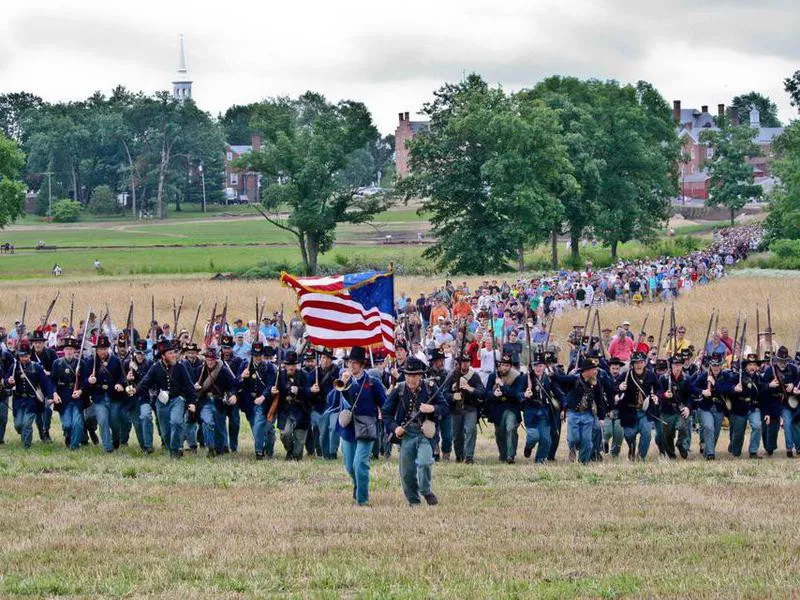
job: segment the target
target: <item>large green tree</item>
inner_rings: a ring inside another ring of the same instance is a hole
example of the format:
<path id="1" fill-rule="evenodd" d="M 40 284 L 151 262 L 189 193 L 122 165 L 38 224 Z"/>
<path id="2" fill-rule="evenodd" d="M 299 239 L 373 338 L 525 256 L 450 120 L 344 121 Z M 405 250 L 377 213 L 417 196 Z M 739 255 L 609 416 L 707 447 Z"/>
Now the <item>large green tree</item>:
<path id="1" fill-rule="evenodd" d="M 24 117 L 28 111 L 34 111 L 42 107 L 43 102 L 41 98 L 28 92 L 23 91 L 4 94 L 0 95 L 0 132 L 18 144 L 23 144 L 27 139 L 27 132 L 24 125 Z"/>
<path id="2" fill-rule="evenodd" d="M 778 109 L 776 104 L 768 97 L 756 91 L 751 92 L 734 97 L 730 107 L 736 112 L 740 123 L 745 124 L 749 123 L 749 119 L 751 107 L 755 106 L 759 113 L 760 124 L 765 127 L 781 127 L 782 125 L 778 117 Z"/>
<path id="3" fill-rule="evenodd" d="M 736 212 L 742 209 L 748 201 L 760 197 L 763 191 L 760 185 L 754 184 L 754 175 L 752 166 L 746 160 L 760 155 L 760 149 L 753 139 L 756 132 L 747 125 L 733 127 L 727 119 L 721 119 L 719 130 L 709 130 L 701 132 L 701 140 L 713 149 L 713 158 L 706 163 L 710 177 L 708 206 L 721 206 L 729 208 L 731 225 L 734 224 Z"/>
<path id="4" fill-rule="evenodd" d="M 0 230 L 23 214 L 25 197 L 25 185 L 18 178 L 24 165 L 25 159 L 24 155 L 15 142 L 0 133 Z"/>
<path id="5" fill-rule="evenodd" d="M 509 96 L 500 88 L 491 88 L 478 74 L 472 74 L 458 84 L 446 84 L 434 93 L 434 99 L 422 109 L 431 121 L 428 132 L 410 142 L 411 174 L 399 183 L 397 190 L 408 198 L 423 197 L 422 210 L 429 212 L 436 243 L 426 250 L 426 256 L 437 260 L 440 266 L 457 272 L 482 274 L 507 267 L 509 261 L 516 259 L 520 268 L 524 267 L 524 249 L 547 239 L 554 223 L 561 219 L 562 208 L 557 196 L 562 188 L 576 186 L 561 134 L 557 114 L 539 100 L 525 95 Z"/>
<path id="6" fill-rule="evenodd" d="M 780 181 L 780 185 L 776 187 L 771 195 L 769 213 L 765 223 L 765 227 L 768 240 L 773 241 L 779 239 L 800 239 L 800 121 L 793 121 L 776 140 L 774 146 L 777 158 L 773 165 L 774 172 Z"/>
<path id="7" fill-rule="evenodd" d="M 369 112 L 362 103 L 346 100 L 332 105 L 320 94 L 308 92 L 296 99 L 278 98 L 261 103 L 254 111 L 251 126 L 264 134 L 263 148 L 241 158 L 240 166 L 262 173 L 262 201 L 266 211 L 262 213 L 269 222 L 293 235 L 300 249 L 304 266 L 308 273 L 316 273 L 319 255 L 329 250 L 335 241 L 335 229 L 340 222 L 359 223 L 371 220 L 376 213 L 386 208 L 385 200 L 379 196 L 361 197 L 356 195 L 356 186 L 343 181 L 342 174 L 360 150 L 379 137 Z M 288 215 L 282 218 L 279 212 L 288 210 Z"/>

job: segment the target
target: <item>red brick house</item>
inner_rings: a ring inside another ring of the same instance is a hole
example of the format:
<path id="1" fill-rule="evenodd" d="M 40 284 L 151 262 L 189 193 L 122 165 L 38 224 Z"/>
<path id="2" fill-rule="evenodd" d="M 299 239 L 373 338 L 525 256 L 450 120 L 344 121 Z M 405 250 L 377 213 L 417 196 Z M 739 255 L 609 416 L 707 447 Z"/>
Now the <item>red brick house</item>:
<path id="1" fill-rule="evenodd" d="M 409 164 L 409 151 L 405 143 L 420 133 L 428 130 L 429 126 L 429 122 L 425 121 L 411 121 L 409 117 L 409 112 L 404 113 L 399 113 L 399 122 L 395 132 L 395 156 L 396 174 L 398 179 L 407 175 L 410 171 Z"/>
<path id="2" fill-rule="evenodd" d="M 701 134 L 703 130 L 718 130 L 713 117 L 708 111 L 708 106 L 702 106 L 700 110 L 694 109 L 682 109 L 680 99 L 673 102 L 673 118 L 677 125 L 681 146 L 682 161 L 679 165 L 679 174 L 681 195 L 685 197 L 704 200 L 709 198 L 709 176 L 705 165 L 713 156 L 713 149 L 701 142 Z M 754 107 L 750 112 L 750 127 L 755 130 L 754 140 L 760 147 L 762 156 L 747 160 L 753 166 L 755 182 L 769 187 L 772 176 L 771 164 L 774 157 L 772 146 L 773 141 L 784 129 L 761 127 L 759 111 Z M 736 112 L 730 111 L 730 117 L 734 125 L 738 125 L 738 118 Z M 718 104 L 718 116 L 723 116 L 725 112 L 725 104 Z"/>
<path id="3" fill-rule="evenodd" d="M 233 162 L 242 156 L 250 153 L 254 147 L 261 148 L 261 137 L 253 134 L 251 145 L 234 145 L 226 144 L 224 165 L 225 187 L 225 196 L 228 201 L 234 200 L 240 202 L 258 202 L 260 195 L 260 174 L 253 171 L 246 171 L 232 166 Z"/>

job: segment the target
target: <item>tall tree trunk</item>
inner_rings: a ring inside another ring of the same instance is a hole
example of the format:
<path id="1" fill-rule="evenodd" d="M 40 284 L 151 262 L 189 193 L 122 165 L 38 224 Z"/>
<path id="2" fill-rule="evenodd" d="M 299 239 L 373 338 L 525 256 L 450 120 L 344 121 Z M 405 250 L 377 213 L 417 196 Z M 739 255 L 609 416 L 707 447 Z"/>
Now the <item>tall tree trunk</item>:
<path id="1" fill-rule="evenodd" d="M 580 244 L 580 236 L 574 232 L 570 232 L 570 244 L 571 258 L 573 262 L 577 263 L 580 258 L 579 248 Z"/>
<path id="2" fill-rule="evenodd" d="M 80 196 L 78 188 L 77 171 L 73 165 L 71 171 L 72 180 L 73 186 L 73 200 L 80 202 Z"/>
<path id="3" fill-rule="evenodd" d="M 617 242 L 616 240 L 611 242 L 611 257 L 612 261 L 616 262 L 617 258 L 618 246 L 618 240 Z"/>
<path id="4" fill-rule="evenodd" d="M 297 234 L 300 248 L 301 250 L 301 256 L 306 273 L 310 273 L 310 270 L 308 254 L 306 244 L 305 234 L 302 231 Z"/>
<path id="5" fill-rule="evenodd" d="M 736 209 L 732 208 L 730 210 L 730 216 L 731 226 L 733 227 L 735 224 L 735 210 Z"/>
<path id="6" fill-rule="evenodd" d="M 520 273 L 524 272 L 525 268 L 524 253 L 524 244 L 520 241 L 518 249 L 518 269 Z"/>
<path id="7" fill-rule="evenodd" d="M 557 271 L 558 267 L 558 235 L 559 231 L 558 228 L 553 228 L 551 235 L 551 255 L 552 269 Z"/>
<path id="8" fill-rule="evenodd" d="M 130 182 L 132 201 L 132 215 L 135 220 L 137 217 L 136 184 L 136 177 L 134 163 L 127 143 L 123 139 L 123 144 L 128 160 L 131 172 L 130 177 Z"/>
<path id="9" fill-rule="evenodd" d="M 161 160 L 159 168 L 159 174 L 157 195 L 156 204 L 156 217 L 162 220 L 165 216 L 165 213 L 163 204 L 164 188 L 166 173 L 170 159 L 171 145 L 167 145 L 166 141 L 162 143 Z"/>
<path id="10" fill-rule="evenodd" d="M 308 262 L 309 275 L 316 275 L 317 271 L 317 265 L 319 250 L 319 245 L 316 235 L 308 234 L 306 239 Z"/>

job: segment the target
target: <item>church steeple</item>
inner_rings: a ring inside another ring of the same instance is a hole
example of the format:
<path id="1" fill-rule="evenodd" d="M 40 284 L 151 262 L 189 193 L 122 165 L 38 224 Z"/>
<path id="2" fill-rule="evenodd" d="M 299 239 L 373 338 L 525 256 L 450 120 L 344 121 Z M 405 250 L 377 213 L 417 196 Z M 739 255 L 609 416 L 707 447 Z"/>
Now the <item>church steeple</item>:
<path id="1" fill-rule="evenodd" d="M 179 60 L 176 79 L 173 82 L 173 97 L 181 101 L 191 98 L 192 90 L 192 81 L 189 79 L 184 45 L 184 36 L 180 33 L 179 44 Z"/>

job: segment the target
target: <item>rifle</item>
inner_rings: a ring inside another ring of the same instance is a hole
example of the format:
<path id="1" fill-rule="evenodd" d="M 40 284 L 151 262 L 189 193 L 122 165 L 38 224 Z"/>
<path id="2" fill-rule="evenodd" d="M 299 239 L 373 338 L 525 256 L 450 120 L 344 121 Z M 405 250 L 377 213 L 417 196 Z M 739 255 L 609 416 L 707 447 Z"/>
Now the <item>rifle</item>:
<path id="1" fill-rule="evenodd" d="M 60 295 L 60 291 L 58 291 L 55 297 L 50 303 L 46 313 L 42 320 L 41 326 L 44 328 L 48 323 L 50 316 L 57 301 Z"/>
<path id="2" fill-rule="evenodd" d="M 73 332 L 74 303 L 74 292 L 71 296 L 70 308 L 69 319 L 69 332 L 71 336 Z"/>
<path id="3" fill-rule="evenodd" d="M 204 341 L 204 346 L 208 347 L 213 340 L 214 336 L 214 329 L 216 317 L 216 313 L 217 303 L 215 302 L 213 306 L 209 323 L 208 329 L 205 336 Z M 198 309 L 199 312 L 199 306 Z"/>
<path id="4" fill-rule="evenodd" d="M 734 341 L 734 346 L 732 350 L 731 357 L 731 367 L 736 357 L 736 344 L 738 340 L 739 335 L 741 312 L 737 310 L 737 320 L 735 330 L 735 334 L 733 339 Z M 742 348 L 740 345 L 739 355 L 741 355 Z"/>
<path id="5" fill-rule="evenodd" d="M 20 323 L 23 327 L 25 324 L 25 320 L 27 309 L 27 305 L 28 303 L 27 296 L 24 300 L 22 311 L 22 315 L 21 318 Z"/>
<path id="6" fill-rule="evenodd" d="M 222 343 L 221 342 L 222 337 L 224 333 L 227 322 L 228 299 L 226 295 L 221 316 L 220 330 L 219 333 L 218 342 Z"/>
<path id="7" fill-rule="evenodd" d="M 178 336 L 178 326 L 182 311 L 182 307 L 184 302 L 184 296 L 182 295 L 178 306 L 177 313 L 174 324 L 174 335 Z"/>
<path id="8" fill-rule="evenodd" d="M 551 336 L 554 322 L 555 320 L 555 313 L 551 318 L 550 322 L 546 336 L 544 345 L 544 349 L 546 350 L 548 346 L 549 340 Z"/>
<path id="9" fill-rule="evenodd" d="M 771 324 L 771 309 L 770 300 L 768 297 L 767 302 L 767 343 L 772 356 L 773 353 L 773 332 Z"/>
<path id="10" fill-rule="evenodd" d="M 155 328 L 154 324 L 155 320 L 155 312 L 154 295 L 151 295 L 151 311 L 150 330 L 149 335 L 151 339 L 153 347 L 154 349 L 156 344 Z"/>
<path id="11" fill-rule="evenodd" d="M 744 322 L 742 328 L 742 332 L 740 344 L 740 349 L 738 362 L 739 364 L 739 383 L 741 386 L 742 380 L 742 349 L 744 348 L 745 336 L 747 325 L 747 317 L 745 312 Z"/>
<path id="12" fill-rule="evenodd" d="M 656 358 L 660 357 L 661 346 L 663 339 L 663 330 L 665 319 L 666 311 L 666 307 L 663 307 L 662 311 L 662 315 L 659 330 L 659 335 L 657 345 L 657 354 Z"/>
<path id="13" fill-rule="evenodd" d="M 576 356 L 576 364 L 575 362 L 576 367 L 579 366 L 581 356 L 583 349 L 582 337 L 585 333 L 588 326 L 589 321 L 589 317 L 591 313 L 591 309 L 589 309 L 587 313 L 586 319 L 583 328 L 581 332 L 581 338 L 579 341 L 579 345 L 578 352 Z"/>
<path id="14" fill-rule="evenodd" d="M 761 358 L 761 351 L 760 353 L 761 341 L 760 321 L 759 312 L 759 307 L 757 303 L 756 308 L 756 329 L 757 339 L 756 354 L 759 359 Z"/>
<path id="15" fill-rule="evenodd" d="M 131 345 L 133 336 L 132 334 L 133 324 L 132 326 L 133 316 L 133 299 L 131 298 L 129 306 L 129 309 L 126 321 L 126 328 L 127 332 L 125 354 L 126 358 L 130 353 Z"/>
<path id="16" fill-rule="evenodd" d="M 646 327 L 649 317 L 649 311 L 648 311 L 643 321 L 642 325 L 640 329 L 639 336 L 640 337 L 646 333 Z"/>
<path id="17" fill-rule="evenodd" d="M 196 329 L 197 323 L 202 305 L 202 301 L 199 301 L 195 317 L 193 323 L 189 342 L 192 343 L 194 338 L 194 336 Z"/>
<path id="18" fill-rule="evenodd" d="M 708 323 L 707 330 L 703 347 L 702 352 L 702 357 L 704 361 L 707 357 L 708 352 L 707 351 L 707 347 L 710 334 L 712 326 L 714 319 L 716 308 L 712 308 L 712 311 Z"/>
<path id="19" fill-rule="evenodd" d="M 606 357 L 606 351 L 603 343 L 602 336 L 602 332 L 599 314 L 599 309 L 596 309 L 595 315 L 597 326 L 598 334 L 598 338 L 602 355 L 605 360 Z M 638 340 L 637 343 L 638 345 Z"/>
<path id="20" fill-rule="evenodd" d="M 670 323 L 672 335 L 672 355 L 674 356 L 677 351 L 677 327 L 675 314 L 674 299 L 670 308 Z"/>
<path id="21" fill-rule="evenodd" d="M 282 343 L 285 326 L 284 315 L 284 305 L 282 302 L 281 304 L 279 316 L 279 347 Z"/>
<path id="22" fill-rule="evenodd" d="M 78 391 L 79 387 L 80 376 L 80 372 L 81 366 L 83 362 L 83 356 L 84 348 L 89 328 L 88 326 L 89 320 L 89 316 L 91 313 L 91 307 L 87 312 L 86 320 L 84 322 L 84 329 L 81 344 L 79 349 L 78 360 L 75 373 L 76 377 L 74 389 L 73 391 Z"/>

